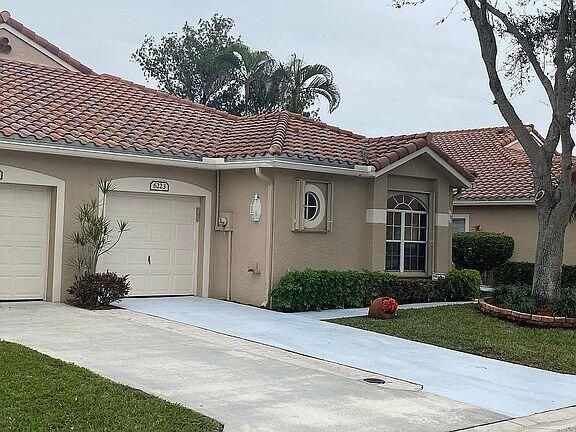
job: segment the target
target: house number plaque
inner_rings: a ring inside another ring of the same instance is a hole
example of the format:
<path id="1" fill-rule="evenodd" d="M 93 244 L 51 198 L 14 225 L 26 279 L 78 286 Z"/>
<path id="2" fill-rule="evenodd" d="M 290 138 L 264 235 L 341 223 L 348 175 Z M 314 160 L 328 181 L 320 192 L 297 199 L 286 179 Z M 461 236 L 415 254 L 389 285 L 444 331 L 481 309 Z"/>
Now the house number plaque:
<path id="1" fill-rule="evenodd" d="M 151 191 L 155 191 L 168 192 L 169 190 L 169 183 L 164 181 L 152 181 L 150 184 L 150 189 Z"/>
<path id="2" fill-rule="evenodd" d="M 2 170 L 0 170 L 0 181 L 3 180 L 4 174 Z"/>

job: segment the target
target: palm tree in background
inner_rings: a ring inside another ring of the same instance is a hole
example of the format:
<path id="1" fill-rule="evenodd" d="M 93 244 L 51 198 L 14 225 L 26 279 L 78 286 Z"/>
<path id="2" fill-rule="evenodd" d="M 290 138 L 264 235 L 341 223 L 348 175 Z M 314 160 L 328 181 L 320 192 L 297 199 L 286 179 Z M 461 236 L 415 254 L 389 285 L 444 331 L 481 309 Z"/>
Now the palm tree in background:
<path id="1" fill-rule="evenodd" d="M 334 82 L 333 72 L 327 66 L 320 64 L 316 64 L 306 65 L 303 60 L 294 53 L 287 63 L 281 63 L 274 74 L 279 86 L 279 92 L 282 99 L 283 108 L 289 111 L 309 116 L 312 114 L 309 110 L 319 98 L 323 98 L 329 103 L 329 112 L 331 113 L 339 106 L 341 98 L 338 87 Z"/>
<path id="2" fill-rule="evenodd" d="M 243 88 L 244 110 L 244 115 L 255 114 L 259 114 L 268 110 L 265 101 L 263 97 L 270 86 L 269 83 L 275 67 L 275 61 L 268 51 L 255 51 L 246 45 L 241 43 L 232 43 L 222 56 L 237 69 L 239 82 Z"/>

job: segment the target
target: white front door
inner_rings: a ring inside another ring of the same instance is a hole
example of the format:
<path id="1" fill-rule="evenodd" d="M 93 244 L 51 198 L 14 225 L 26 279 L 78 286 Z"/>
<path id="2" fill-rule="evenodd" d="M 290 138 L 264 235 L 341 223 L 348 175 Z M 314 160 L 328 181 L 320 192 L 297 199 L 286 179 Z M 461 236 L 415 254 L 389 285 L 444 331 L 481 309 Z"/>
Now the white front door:
<path id="1" fill-rule="evenodd" d="M 47 279 L 50 215 L 50 198 L 49 189 L 45 187 L 18 185 L 0 184 L 0 300 L 24 300 L 41 299 L 45 298 Z"/>
<path id="2" fill-rule="evenodd" d="M 197 217 L 200 198 L 181 196 L 139 193 L 113 192 L 108 194 L 106 205 L 106 215 L 110 221 L 128 221 L 128 230 L 116 247 L 108 254 L 101 257 L 99 264 L 99 271 L 110 270 L 122 275 L 128 274 L 131 285 L 130 296 L 187 295 L 196 294 L 198 251 L 198 222 Z"/>

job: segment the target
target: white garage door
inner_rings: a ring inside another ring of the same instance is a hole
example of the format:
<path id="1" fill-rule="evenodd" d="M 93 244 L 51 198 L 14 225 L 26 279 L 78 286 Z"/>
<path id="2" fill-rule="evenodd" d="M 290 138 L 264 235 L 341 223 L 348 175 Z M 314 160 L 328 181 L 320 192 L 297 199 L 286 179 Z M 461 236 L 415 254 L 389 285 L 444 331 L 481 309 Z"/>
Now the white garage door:
<path id="1" fill-rule="evenodd" d="M 112 221 L 122 220 L 129 222 L 129 229 L 115 248 L 108 254 L 101 257 L 99 264 L 100 271 L 108 269 L 119 274 L 128 274 L 131 285 L 130 296 L 188 295 L 196 293 L 198 238 L 197 208 L 199 207 L 199 199 L 194 197 L 114 192 L 108 195 L 106 205 L 106 215 Z"/>
<path id="2" fill-rule="evenodd" d="M 0 184 L 0 300 L 42 299 L 46 290 L 49 235 L 50 205 L 49 188 L 30 186 Z"/>

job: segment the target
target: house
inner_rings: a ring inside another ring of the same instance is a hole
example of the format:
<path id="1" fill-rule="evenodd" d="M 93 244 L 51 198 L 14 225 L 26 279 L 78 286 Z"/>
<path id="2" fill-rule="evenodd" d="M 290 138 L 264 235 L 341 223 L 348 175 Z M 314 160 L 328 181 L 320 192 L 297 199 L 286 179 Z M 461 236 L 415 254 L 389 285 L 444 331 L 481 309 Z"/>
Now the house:
<path id="1" fill-rule="evenodd" d="M 538 225 L 534 197 L 534 190 L 530 164 L 527 155 L 520 145 L 515 135 L 509 127 L 494 127 L 488 128 L 431 133 L 431 142 L 443 150 L 462 166 L 475 173 L 476 177 L 474 187 L 462 190 L 454 199 L 453 220 L 453 228 L 457 231 L 477 230 L 508 233 L 515 239 L 515 249 L 512 260 L 534 262 L 537 241 Z M 576 265 L 576 228 L 571 223 L 566 230 L 564 257 L 564 264 Z M 531 125 L 526 126 L 536 139 L 543 143 L 543 138 Z M 395 139 L 409 139 L 408 135 Z"/>
<path id="2" fill-rule="evenodd" d="M 428 277 L 451 269 L 451 239 L 450 216 L 454 192 L 473 186 L 474 176 L 434 143 L 432 134 L 414 135 L 406 139 L 369 138 L 285 111 L 251 117 L 237 117 L 105 74 L 97 74 L 2 12 L 0 38 L 3 48 L 0 59 L 0 300 L 21 299 L 63 300 L 75 274 L 69 263 L 75 250 L 68 237 L 77 229 L 74 214 L 79 205 L 94 198 L 100 199 L 110 220 L 127 220 L 131 227 L 115 249 L 100 260 L 100 268 L 130 275 L 133 296 L 194 295 L 222 298 L 254 305 L 266 305 L 273 284 L 289 269 L 314 268 L 388 270 L 402 276 Z M 103 202 L 96 186 L 100 177 L 114 180 L 115 188 Z"/>

